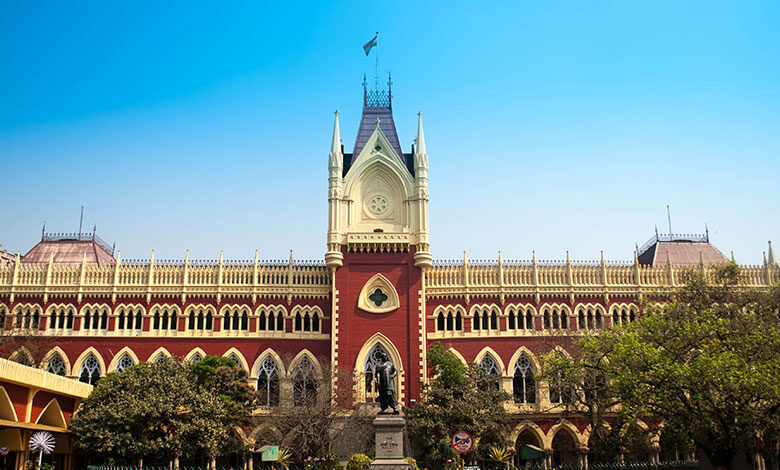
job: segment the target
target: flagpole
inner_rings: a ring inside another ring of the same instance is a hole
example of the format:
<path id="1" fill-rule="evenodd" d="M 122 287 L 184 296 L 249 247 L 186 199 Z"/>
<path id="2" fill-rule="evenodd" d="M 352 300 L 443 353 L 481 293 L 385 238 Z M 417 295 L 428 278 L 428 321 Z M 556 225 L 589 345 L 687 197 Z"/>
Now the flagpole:
<path id="1" fill-rule="evenodd" d="M 379 64 L 378 49 L 376 49 L 375 54 L 375 91 L 378 91 L 379 69 Z M 377 48 L 378 46 L 378 32 L 376 32 Z"/>

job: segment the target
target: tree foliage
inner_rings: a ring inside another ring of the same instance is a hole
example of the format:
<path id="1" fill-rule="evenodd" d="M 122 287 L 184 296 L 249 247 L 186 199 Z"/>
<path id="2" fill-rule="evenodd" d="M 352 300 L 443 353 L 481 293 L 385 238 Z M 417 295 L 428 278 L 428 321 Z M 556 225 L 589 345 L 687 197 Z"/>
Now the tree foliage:
<path id="1" fill-rule="evenodd" d="M 494 446 L 499 447 L 506 445 L 506 427 L 510 418 L 503 405 L 511 397 L 500 389 L 497 377 L 490 374 L 477 365 L 467 368 L 438 342 L 428 351 L 428 363 L 434 378 L 429 386 L 424 388 L 421 401 L 407 410 L 407 426 L 410 437 L 424 466 L 430 468 L 443 468 L 445 460 L 457 456 L 449 444 L 452 434 L 459 430 L 467 431 L 478 440 L 478 446 L 470 452 L 472 457 L 485 458 L 490 448 Z"/>
<path id="2" fill-rule="evenodd" d="M 235 431 L 252 410 L 243 408 L 246 403 L 252 403 L 252 399 L 246 399 L 246 380 L 232 371 L 235 367 L 207 357 L 207 364 L 216 365 L 212 369 L 192 367 L 176 360 L 168 360 L 157 363 L 140 363 L 121 372 L 110 373 L 100 380 L 71 422 L 75 442 L 79 447 L 106 457 L 117 457 L 131 462 L 143 457 L 172 458 L 204 452 L 212 458 L 220 453 L 230 451 L 239 445 Z M 221 383 L 221 379 L 230 379 L 235 383 Z"/>
<path id="3" fill-rule="evenodd" d="M 684 437 L 703 449 L 713 465 L 730 466 L 736 453 L 752 438 L 772 439 L 770 430 L 780 419 L 780 327 L 778 323 L 780 288 L 758 290 L 745 287 L 737 264 L 727 263 L 711 272 L 708 280 L 698 271 L 686 272 L 684 286 L 666 298 L 662 306 L 646 306 L 640 319 L 626 327 L 618 327 L 582 338 L 571 358 L 554 354 L 546 355 L 544 378 L 573 391 L 574 408 L 585 415 L 598 408 L 603 423 L 605 413 L 611 412 L 616 418 L 612 421 L 623 427 L 639 418 L 662 421 L 664 430 Z M 588 383 L 588 377 L 599 377 L 603 395 L 593 395 L 594 383 Z"/>

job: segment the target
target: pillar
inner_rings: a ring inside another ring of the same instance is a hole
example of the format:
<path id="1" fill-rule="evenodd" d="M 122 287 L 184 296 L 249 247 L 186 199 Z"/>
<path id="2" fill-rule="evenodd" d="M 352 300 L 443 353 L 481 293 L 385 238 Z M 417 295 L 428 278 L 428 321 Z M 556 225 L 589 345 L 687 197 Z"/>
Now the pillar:
<path id="1" fill-rule="evenodd" d="M 580 446 L 575 451 L 578 461 L 578 465 L 580 469 L 588 470 L 588 461 L 587 456 L 589 449 L 587 446 Z"/>

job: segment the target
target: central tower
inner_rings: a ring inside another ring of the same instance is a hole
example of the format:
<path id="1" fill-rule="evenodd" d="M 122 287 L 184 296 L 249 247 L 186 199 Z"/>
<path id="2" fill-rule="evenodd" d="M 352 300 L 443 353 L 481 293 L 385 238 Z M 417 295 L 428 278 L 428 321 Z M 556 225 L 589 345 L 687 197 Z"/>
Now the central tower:
<path id="1" fill-rule="evenodd" d="M 329 163 L 329 218 L 325 262 L 333 273 L 333 296 L 332 364 L 341 371 L 350 370 L 363 377 L 356 391 L 359 399 L 372 402 L 374 389 L 370 374 L 379 359 L 391 359 L 399 372 L 396 386 L 398 402 L 404 404 L 418 395 L 425 368 L 423 270 L 431 265 L 428 225 L 428 165 L 421 116 L 418 112 L 418 131 L 410 153 L 403 153 L 395 126 L 392 109 L 392 82 L 388 81 L 387 90 L 367 90 L 364 80 L 362 117 L 352 153 L 344 153 L 339 128 L 339 112 L 336 113 Z"/>

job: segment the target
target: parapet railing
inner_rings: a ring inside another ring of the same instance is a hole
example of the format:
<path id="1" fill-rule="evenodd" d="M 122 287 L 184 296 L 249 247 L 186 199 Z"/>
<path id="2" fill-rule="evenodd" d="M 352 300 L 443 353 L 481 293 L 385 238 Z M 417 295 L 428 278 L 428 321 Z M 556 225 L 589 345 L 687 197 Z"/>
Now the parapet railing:
<path id="1" fill-rule="evenodd" d="M 112 295 L 113 302 L 118 297 L 133 297 L 146 296 L 149 302 L 152 296 L 181 296 L 183 301 L 189 296 L 216 296 L 219 302 L 222 297 L 252 296 L 254 302 L 257 297 L 286 296 L 289 302 L 293 297 L 324 297 L 330 294 L 331 273 L 322 261 L 245 261 L 213 260 L 155 261 L 153 257 L 148 260 L 118 260 L 115 265 L 101 266 L 87 264 L 21 263 L 18 257 L 10 266 L 0 266 L 0 294 L 10 294 L 11 302 L 16 295 L 32 295 L 43 294 L 46 302 L 49 296 L 77 295 L 80 302 L 83 295 Z"/>
<path id="2" fill-rule="evenodd" d="M 448 262 L 436 261 L 426 272 L 426 293 L 432 297 L 497 295 L 514 294 L 555 294 L 571 295 L 582 293 L 610 295 L 623 293 L 630 294 L 656 291 L 677 286 L 685 270 L 696 269 L 708 277 L 713 269 L 703 264 L 685 267 L 668 265 L 656 266 L 641 265 L 637 262 L 576 261 L 567 258 L 563 261 L 543 261 L 534 259 L 530 261 L 470 261 L 466 259 Z M 766 287 L 780 281 L 780 267 L 767 264 L 741 266 L 743 279 L 747 286 Z"/>

